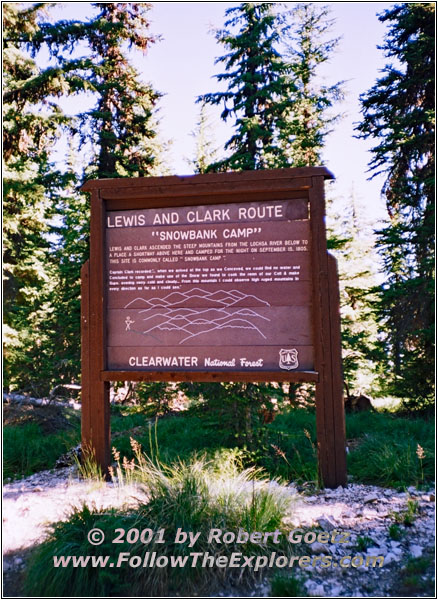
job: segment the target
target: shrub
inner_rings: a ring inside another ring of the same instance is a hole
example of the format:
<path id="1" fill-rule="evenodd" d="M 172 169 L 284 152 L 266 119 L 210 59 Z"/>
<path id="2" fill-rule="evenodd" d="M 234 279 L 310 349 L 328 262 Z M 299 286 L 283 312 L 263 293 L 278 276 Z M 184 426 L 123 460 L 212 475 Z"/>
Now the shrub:
<path id="1" fill-rule="evenodd" d="M 188 557 L 194 552 L 206 552 L 215 557 L 224 555 L 229 556 L 235 551 L 247 555 L 265 555 L 269 552 L 290 553 L 290 547 L 286 536 L 281 536 L 279 544 L 270 538 L 264 543 L 229 543 L 207 542 L 211 528 L 238 534 L 238 530 L 270 532 L 282 528 L 282 521 L 290 509 L 292 498 L 287 490 L 260 478 L 260 472 L 253 469 L 239 472 L 232 453 L 213 462 L 200 457 L 187 463 L 178 463 L 171 466 L 152 461 L 140 454 L 137 446 L 137 472 L 143 492 L 136 510 L 111 510 L 101 511 L 85 506 L 75 509 L 67 521 L 52 526 L 50 536 L 33 554 L 27 575 L 26 594 L 33 596 L 77 597 L 116 596 L 165 596 L 171 594 L 198 594 L 206 590 L 214 591 L 222 583 L 248 583 L 261 577 L 263 570 L 210 567 L 201 568 L 199 560 L 194 568 L 188 559 L 186 566 L 156 568 L 130 567 L 126 561 L 119 568 L 86 566 L 80 569 L 69 566 L 65 568 L 54 568 L 53 556 L 69 555 L 110 556 L 109 562 L 116 564 L 120 552 L 128 552 L 132 556 L 140 556 L 142 565 L 147 552 L 155 551 L 158 555 Z M 115 545 L 111 543 L 117 528 L 158 531 L 163 530 L 164 544 L 155 538 L 155 543 L 123 543 Z M 91 546 L 87 541 L 87 534 L 94 526 L 104 531 L 106 539 L 101 546 Z M 194 544 L 176 542 L 175 537 L 179 527 L 184 532 L 200 533 Z"/>

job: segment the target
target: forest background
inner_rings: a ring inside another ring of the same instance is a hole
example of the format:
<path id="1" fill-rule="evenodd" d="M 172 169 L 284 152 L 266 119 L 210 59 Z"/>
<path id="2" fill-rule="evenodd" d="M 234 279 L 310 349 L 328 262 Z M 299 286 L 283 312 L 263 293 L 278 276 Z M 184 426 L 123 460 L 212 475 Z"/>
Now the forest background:
<path id="1" fill-rule="evenodd" d="M 324 165 L 335 172 L 341 171 L 340 184 L 327 190 L 330 245 L 338 259 L 341 274 L 342 334 L 346 393 L 398 397 L 409 411 L 429 410 L 434 403 L 434 65 L 435 3 L 376 3 L 375 27 L 380 32 L 374 80 L 346 105 L 345 98 L 355 85 L 326 67 L 344 50 L 329 3 L 4 3 L 4 282 L 5 388 L 43 397 L 58 384 L 80 383 L 80 268 L 88 256 L 88 197 L 78 191 L 86 179 Z M 190 112 L 183 82 L 198 81 L 188 63 L 177 82 L 181 95 L 178 111 L 166 115 L 165 90 L 149 82 L 148 64 L 161 71 L 169 63 L 169 53 L 161 64 L 159 31 L 154 23 L 154 12 L 185 5 L 186 20 L 177 19 L 181 32 L 175 47 L 195 42 L 183 25 L 201 6 L 203 11 L 226 11 L 210 38 L 216 41 L 209 82 L 195 91 Z M 229 403 L 248 421 L 248 410 L 264 405 L 274 396 L 291 402 L 303 391 L 292 385 L 286 391 L 272 385 L 212 384 L 180 387 L 190 397 L 222 405 Z M 168 140 L 169 123 L 181 120 L 193 132 L 193 152 L 182 157 L 181 143 Z M 140 384 L 138 392 L 142 396 L 167 404 L 176 391 L 165 384 Z M 339 156 L 330 144 L 341 129 L 345 157 L 354 157 L 341 168 L 330 156 Z M 369 150 L 369 172 L 351 149 L 361 142 Z M 360 106 L 359 120 L 352 124 L 352 105 Z M 347 12 L 370 3 L 346 3 Z M 377 177 L 377 184 L 366 187 L 366 176 Z M 72 19 L 69 4 L 76 5 Z"/>

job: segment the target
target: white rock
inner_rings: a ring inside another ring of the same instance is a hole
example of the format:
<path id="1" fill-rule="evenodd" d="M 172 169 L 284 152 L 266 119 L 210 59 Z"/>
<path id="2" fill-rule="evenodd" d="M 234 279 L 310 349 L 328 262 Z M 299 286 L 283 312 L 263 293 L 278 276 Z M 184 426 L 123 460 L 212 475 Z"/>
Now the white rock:
<path id="1" fill-rule="evenodd" d="M 390 552 L 384 558 L 384 566 L 386 566 L 394 562 L 398 562 L 399 559 L 398 558 L 394 553 Z"/>
<path id="2" fill-rule="evenodd" d="M 327 553 L 327 545 L 319 542 L 315 542 L 310 545 L 312 553 L 315 554 Z"/>
<path id="3" fill-rule="evenodd" d="M 363 501 L 366 505 L 366 503 L 370 503 L 378 501 L 379 499 L 378 495 L 376 493 L 372 493 L 365 496 Z"/>
<path id="4" fill-rule="evenodd" d="M 423 547 L 420 546 L 416 544 L 414 544 L 410 546 L 409 550 L 411 555 L 415 558 L 419 558 L 423 553 Z"/>
<path id="5" fill-rule="evenodd" d="M 310 593 L 314 596 L 325 597 L 325 593 L 324 588 L 322 585 L 314 585 L 310 588 L 309 593 Z"/>
<path id="6" fill-rule="evenodd" d="M 317 521 L 320 527 L 326 531 L 332 531 L 332 530 L 337 528 L 337 524 L 333 517 L 334 516 L 325 516 L 317 519 Z"/>

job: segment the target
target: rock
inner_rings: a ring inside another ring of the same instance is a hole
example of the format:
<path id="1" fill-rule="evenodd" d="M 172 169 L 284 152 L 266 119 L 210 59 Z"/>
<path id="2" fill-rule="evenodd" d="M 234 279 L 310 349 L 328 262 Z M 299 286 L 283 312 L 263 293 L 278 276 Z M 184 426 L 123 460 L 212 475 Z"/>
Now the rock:
<path id="1" fill-rule="evenodd" d="M 394 562 L 398 562 L 399 559 L 394 553 L 390 552 L 384 557 L 384 566 L 386 566 Z"/>
<path id="2" fill-rule="evenodd" d="M 311 550 L 313 554 L 317 554 L 326 553 L 327 551 L 327 545 L 319 542 L 315 542 L 310 545 Z"/>
<path id="3" fill-rule="evenodd" d="M 376 493 L 371 493 L 367 495 L 366 495 L 363 501 L 364 503 L 365 504 L 375 502 L 379 500 L 379 498 Z"/>
<path id="4" fill-rule="evenodd" d="M 313 596 L 321 597 L 325 597 L 324 587 L 321 585 L 315 584 L 311 582 L 310 581 L 311 585 L 307 587 L 308 593 L 312 595 Z"/>
<path id="5" fill-rule="evenodd" d="M 416 544 L 412 544 L 409 548 L 410 553 L 412 557 L 417 558 L 421 557 L 423 553 L 423 547 L 420 546 Z"/>
<path id="6" fill-rule="evenodd" d="M 337 524 L 333 516 L 325 516 L 317 519 L 317 522 L 320 527 L 326 531 L 331 531 L 337 528 Z"/>

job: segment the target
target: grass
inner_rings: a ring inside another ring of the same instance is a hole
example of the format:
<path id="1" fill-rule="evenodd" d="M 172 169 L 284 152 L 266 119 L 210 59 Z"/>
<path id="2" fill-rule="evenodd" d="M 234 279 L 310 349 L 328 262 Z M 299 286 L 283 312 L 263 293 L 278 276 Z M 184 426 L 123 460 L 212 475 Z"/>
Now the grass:
<path id="1" fill-rule="evenodd" d="M 20 425 L 6 425 L 3 430 L 3 456 L 4 464 L 3 476 L 4 480 L 19 478 L 30 475 L 36 472 L 54 467 L 57 459 L 68 450 L 78 444 L 80 437 L 78 427 L 55 433 L 44 434 L 41 425 L 35 422 L 31 422 Z"/>
<path id="2" fill-rule="evenodd" d="M 354 439 L 356 443 L 353 450 L 348 454 L 348 471 L 355 481 L 359 482 L 403 489 L 412 485 L 421 487 L 434 480 L 434 424 L 425 420 L 402 418 L 390 413 L 364 412 L 346 416 L 347 439 Z M 261 466 L 273 477 L 279 478 L 286 482 L 317 482 L 317 468 L 315 418 L 314 412 L 299 409 L 283 412 L 259 434 L 255 449 L 243 448 L 239 450 L 243 464 Z M 148 452 L 152 428 L 153 445 L 156 439 L 162 461 L 169 462 L 181 458 L 185 460 L 197 452 L 201 451 L 212 457 L 220 448 L 233 448 L 233 443 L 224 431 L 216 426 L 212 426 L 201 415 L 188 411 L 179 415 L 158 420 L 156 431 L 150 421 L 140 426 L 141 416 L 117 416 L 116 427 L 120 428 L 124 420 L 139 430 L 135 436 Z M 129 444 L 129 433 L 115 437 L 113 443 L 121 453 L 131 459 L 133 455 Z"/>
<path id="3" fill-rule="evenodd" d="M 293 574 L 289 576 L 281 573 L 275 575 L 271 583 L 271 597 L 305 597 L 307 594 L 303 584 L 302 578 L 299 577 Z"/>
<path id="4" fill-rule="evenodd" d="M 280 554 L 291 554 L 291 546 L 284 534 L 277 544 L 270 538 L 263 543 L 239 542 L 235 540 L 209 539 L 210 531 L 214 529 L 237 534 L 239 530 L 269 532 L 283 529 L 282 520 L 290 510 L 292 498 L 289 493 L 279 486 L 272 486 L 254 469 L 239 471 L 232 454 L 213 462 L 201 457 L 186 463 L 180 462 L 172 466 L 153 461 L 141 455 L 138 447 L 135 451 L 137 477 L 144 491 L 136 511 L 110 510 L 102 511 L 86 506 L 76 508 L 67 521 L 54 524 L 48 539 L 39 546 L 32 557 L 27 574 L 25 593 L 30 596 L 56 597 L 145 596 L 188 595 L 218 588 L 222 583 L 247 585 L 261 578 L 265 571 L 249 568 L 201 567 L 200 561 L 193 567 L 191 553 L 208 553 L 216 559 L 237 552 L 247 555 L 262 556 L 274 551 Z M 62 555 L 109 556 L 116 565 L 121 552 L 138 557 L 142 565 L 147 552 L 154 552 L 165 557 L 188 557 L 186 566 L 157 568 L 134 568 L 124 561 L 119 568 L 85 566 L 77 569 L 71 565 L 64 568 L 54 567 L 53 557 Z M 150 530 L 156 535 L 150 543 L 140 543 L 135 535 L 130 545 L 125 537 L 122 543 L 114 545 L 112 541 L 118 528 L 141 531 Z M 106 539 L 102 545 L 92 547 L 87 541 L 87 532 L 96 527 L 104 531 Z M 200 533 L 192 544 L 176 537 L 178 531 Z M 156 533 L 163 529 L 164 543 L 159 543 Z"/>
<path id="5" fill-rule="evenodd" d="M 348 456 L 348 471 L 354 481 L 403 489 L 412 485 L 422 488 L 434 479 L 434 425 L 423 419 L 400 418 L 395 414 L 374 412 L 346 415 L 347 439 L 354 439 L 356 443 Z M 234 438 L 206 414 L 189 411 L 159 419 L 157 423 L 134 408 L 112 407 L 111 429 L 113 434 L 112 445 L 130 461 L 134 456 L 130 443 L 131 436 L 138 440 L 150 457 L 159 457 L 163 463 L 171 463 L 179 459 L 186 461 L 200 452 L 211 458 L 223 450 L 235 448 Z M 287 482 L 317 482 L 317 469 L 315 416 L 312 411 L 295 409 L 284 412 L 265 428 L 258 430 L 254 448 L 244 447 L 236 450 L 243 465 L 263 467 L 269 475 Z M 21 424 L 4 426 L 4 478 L 20 477 L 44 469 L 53 468 L 57 457 L 79 442 L 79 424 L 74 420 L 72 428 L 46 433 L 42 428 L 43 423 L 25 422 Z"/>
<path id="6" fill-rule="evenodd" d="M 398 512 L 393 512 L 392 516 L 396 524 L 402 524 L 409 527 L 413 524 L 418 514 L 418 501 L 411 498 L 408 498 L 406 510 Z"/>
<path id="7" fill-rule="evenodd" d="M 405 566 L 401 570 L 397 579 L 397 585 L 393 592 L 392 596 L 403 597 L 412 597 L 416 598 L 421 597 L 436 597 L 434 575 L 435 571 L 434 566 L 434 559 L 433 550 L 429 550 L 428 555 L 417 558 L 410 558 Z"/>

